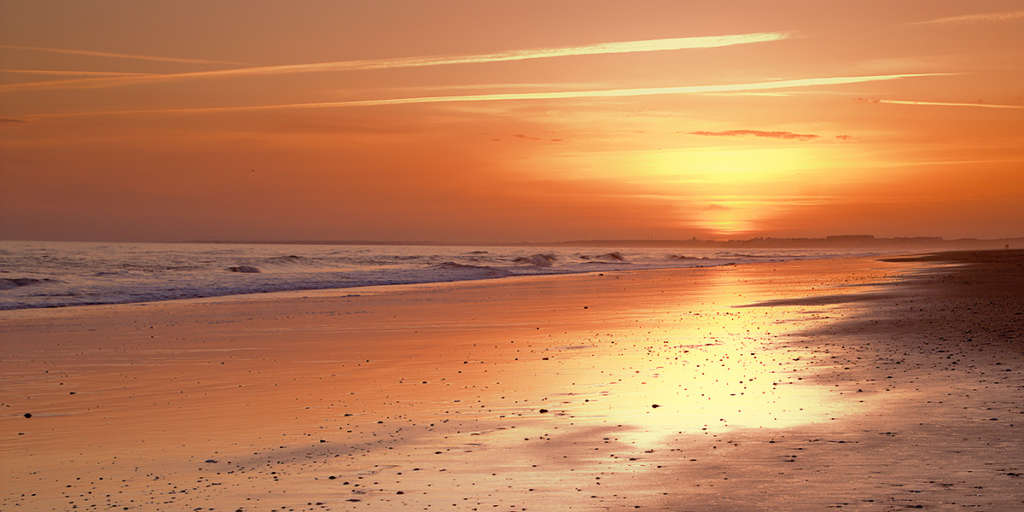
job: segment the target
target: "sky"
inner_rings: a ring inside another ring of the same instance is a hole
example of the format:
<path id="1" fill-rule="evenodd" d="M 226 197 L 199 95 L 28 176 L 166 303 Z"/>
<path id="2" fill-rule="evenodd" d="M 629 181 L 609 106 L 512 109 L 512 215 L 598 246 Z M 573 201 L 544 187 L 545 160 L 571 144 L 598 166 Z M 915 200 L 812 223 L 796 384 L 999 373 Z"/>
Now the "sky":
<path id="1" fill-rule="evenodd" d="M 648 1 L 539 2 L 280 1 L 73 2 L 0 0 L 0 239 L 73 240 L 383 240 L 486 242 L 635 239 L 793 237 L 867 233 L 881 236 L 1024 237 L 1024 5 L 1019 1 L 754 2 Z"/>

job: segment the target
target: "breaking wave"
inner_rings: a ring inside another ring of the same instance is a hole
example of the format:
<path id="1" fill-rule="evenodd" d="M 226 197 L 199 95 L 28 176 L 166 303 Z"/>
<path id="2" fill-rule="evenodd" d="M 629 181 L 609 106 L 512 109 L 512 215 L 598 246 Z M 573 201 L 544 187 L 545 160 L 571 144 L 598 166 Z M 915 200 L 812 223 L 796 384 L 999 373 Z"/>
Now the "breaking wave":
<path id="1" fill-rule="evenodd" d="M 514 263 L 534 265 L 540 267 L 551 267 L 558 258 L 552 253 L 539 253 L 527 257 L 525 256 L 517 257 L 513 259 Z"/>

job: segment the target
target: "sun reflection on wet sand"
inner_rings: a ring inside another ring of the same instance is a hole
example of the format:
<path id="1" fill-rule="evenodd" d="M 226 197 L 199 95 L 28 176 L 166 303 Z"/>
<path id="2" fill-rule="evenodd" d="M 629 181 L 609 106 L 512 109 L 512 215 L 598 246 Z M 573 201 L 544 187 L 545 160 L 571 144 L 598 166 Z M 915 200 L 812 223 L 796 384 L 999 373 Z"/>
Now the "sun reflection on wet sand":
<path id="1" fill-rule="evenodd" d="M 73 411 L 54 395 L 46 430 L 34 433 L 3 449 L 5 454 L 33 454 L 33 466 L 67 464 L 67 452 L 91 453 L 83 461 L 112 456 L 123 462 L 105 466 L 108 478 L 122 465 L 163 468 L 163 481 L 188 482 L 197 467 L 225 483 L 174 502 L 235 504 L 258 497 L 262 506 L 288 505 L 295 496 L 316 496 L 326 502 L 354 500 L 383 509 L 445 503 L 550 508 L 550 503 L 575 503 L 585 488 L 588 498 L 579 507 L 613 506 L 656 489 L 608 494 L 610 477 L 624 483 L 683 455 L 664 453 L 680 439 L 710 440 L 735 429 L 776 429 L 827 421 L 846 414 L 851 401 L 806 378 L 813 374 L 803 350 L 782 342 L 789 333 L 829 320 L 802 307 L 734 308 L 748 302 L 831 290 L 835 287 L 807 288 L 852 278 L 861 283 L 881 281 L 885 274 L 862 262 L 788 264 L 776 275 L 774 265 L 667 272 L 573 276 L 425 287 L 406 287 L 356 300 L 326 297 L 268 303 L 265 316 L 258 301 L 164 305 L 176 318 L 156 331 L 171 343 L 134 346 L 127 341 L 117 353 L 79 348 L 65 356 L 66 379 L 87 392 Z M 73 329 L 96 328 L 110 340 L 130 340 L 133 331 L 86 314 L 72 321 Z M 141 499 L 165 499 L 167 488 L 125 472 L 126 485 Z M 206 321 L 209 315 L 247 320 L 214 328 Z M 132 361 L 132 366 L 102 367 L 112 356 Z M 165 348 L 181 351 L 182 358 L 169 361 Z M 101 414 L 89 408 L 89 399 L 97 399 Z M 153 313 L 124 307 L 128 315 Z M 119 430 L 116 441 L 108 435 L 113 425 Z"/>

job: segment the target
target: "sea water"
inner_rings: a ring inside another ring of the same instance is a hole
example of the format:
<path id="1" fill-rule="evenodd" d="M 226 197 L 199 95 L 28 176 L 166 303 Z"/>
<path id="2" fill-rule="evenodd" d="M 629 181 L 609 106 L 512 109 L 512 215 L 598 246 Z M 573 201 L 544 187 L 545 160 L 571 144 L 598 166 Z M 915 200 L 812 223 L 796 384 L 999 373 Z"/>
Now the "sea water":
<path id="1" fill-rule="evenodd" d="M 113 243 L 0 241 L 0 310 L 81 305 L 144 302 L 292 290 L 306 290 L 483 279 L 531 275 L 715 266 L 869 254 L 847 250 L 801 249 L 636 248 L 632 247 L 391 245 L 255 244 L 199 243 Z"/>

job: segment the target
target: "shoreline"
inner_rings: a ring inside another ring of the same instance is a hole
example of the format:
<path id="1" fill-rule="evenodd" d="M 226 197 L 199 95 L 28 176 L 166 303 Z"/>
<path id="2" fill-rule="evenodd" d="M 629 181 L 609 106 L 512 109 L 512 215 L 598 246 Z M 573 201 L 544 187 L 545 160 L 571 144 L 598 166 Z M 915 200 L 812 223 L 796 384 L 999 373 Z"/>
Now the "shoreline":
<path id="1" fill-rule="evenodd" d="M 1006 276 L 990 276 L 995 262 L 947 268 L 942 262 L 833 259 L 708 268 L 535 276 L 522 280 L 487 280 L 407 285 L 354 297 L 326 293 L 308 297 L 208 298 L 154 303 L 25 310 L 41 314 L 0 315 L 0 328 L 9 339 L 0 368 L 4 380 L 1 455 L 10 461 L 0 502 L 6 508 L 56 509 L 105 503 L 98 497 L 120 489 L 132 509 L 174 510 L 197 506 L 252 510 L 288 507 L 304 510 L 388 509 L 457 504 L 457 509 L 521 506 L 531 509 L 818 510 L 827 506 L 886 509 L 957 501 L 992 510 L 1022 501 L 1014 482 L 1022 437 L 1012 421 L 966 418 L 963 407 L 1012 420 L 1020 395 L 1020 349 L 995 353 L 1001 336 L 1020 336 L 981 312 L 970 328 L 989 341 L 979 348 L 956 341 L 937 320 L 951 308 L 989 307 L 991 315 L 1010 313 L 1020 302 Z M 951 482 L 937 480 L 943 459 L 987 462 Z M 979 440 L 938 449 L 937 439 L 952 432 Z M 978 385 L 989 386 L 982 397 L 943 394 Z M 967 370 L 941 362 L 954 352 Z M 926 416 L 935 427 L 913 426 Z"/>
<path id="2" fill-rule="evenodd" d="M 221 299 L 228 300 L 252 298 L 253 300 L 266 299 L 288 298 L 298 295 L 318 295 L 345 292 L 368 292 L 379 289 L 387 289 L 395 287 L 443 285 L 457 285 L 461 283 L 486 282 L 499 283 L 506 280 L 529 278 L 557 278 L 561 276 L 571 276 L 601 274 L 615 274 L 654 271 L 679 271 L 709 269 L 742 265 L 776 264 L 792 261 L 813 261 L 843 259 L 868 259 L 879 258 L 887 253 L 881 252 L 861 254 L 826 254 L 810 257 L 795 257 L 791 259 L 773 259 L 707 264 L 697 264 L 692 266 L 620 268 L 585 270 L 573 270 L 460 278 L 445 280 L 432 280 L 397 283 L 370 284 L 340 287 L 336 286 L 274 290 L 238 293 L 228 293 L 156 300 L 147 300 L 115 302 L 100 302 L 54 305 L 36 305 L 24 307 L 0 309 L 0 317 L 9 312 L 38 310 L 45 311 L 55 311 L 70 308 L 97 307 L 131 305 L 152 305 L 170 302 L 200 301 Z M 919 253 L 888 253 L 898 255 Z"/>
<path id="3" fill-rule="evenodd" d="M 0 308 L 0 315 L 7 311 L 40 310 L 54 310 L 66 308 L 136 304 L 155 304 L 167 302 L 255 296 L 286 297 L 290 294 L 317 293 L 352 290 L 368 290 L 382 287 L 409 286 L 456 283 L 465 283 L 479 281 L 498 281 L 515 278 L 547 277 L 660 270 L 680 270 L 725 267 L 740 265 L 779 263 L 787 261 L 803 261 L 833 259 L 856 259 L 880 257 L 885 252 L 859 254 L 822 254 L 808 257 L 796 256 L 789 259 L 781 259 L 764 256 L 764 261 L 755 260 L 734 262 L 699 264 L 688 266 L 664 266 L 629 268 L 587 269 L 569 269 L 557 271 L 547 271 L 542 267 L 533 273 L 514 274 L 496 267 L 480 266 L 480 270 L 492 271 L 497 274 L 472 277 L 459 277 L 446 279 L 424 280 L 415 279 L 408 282 L 369 284 L 361 284 L 341 287 L 330 285 L 301 288 L 272 289 L 265 291 L 234 292 L 205 294 L 188 297 L 147 300 L 129 300 L 117 302 L 91 302 L 51 305 L 43 304 L 9 308 Z"/>
<path id="4" fill-rule="evenodd" d="M 404 287 L 458 285 L 478 282 L 499 283 L 505 280 L 540 278 L 553 278 L 597 274 L 612 274 L 653 271 L 676 271 L 694 269 L 705 269 L 738 265 L 736 262 L 702 266 L 597 270 L 508 275 L 492 277 L 470 278 L 442 281 L 429 281 L 402 283 L 377 284 L 343 287 L 308 288 L 245 293 L 234 293 L 138 302 L 89 303 L 53 306 L 39 306 L 5 309 L 0 309 L 0 316 L 7 312 L 33 310 L 59 310 L 69 308 L 77 308 L 107 306 L 150 305 L 172 302 L 231 300 L 237 298 L 241 300 L 259 300 L 264 297 L 268 300 L 293 298 L 298 295 L 307 294 L 317 295 L 359 291 L 367 292 L 379 289 L 383 290 Z M 742 265 L 772 263 L 778 262 L 755 262 L 742 263 Z M 813 258 L 815 260 L 828 258 Z"/>

